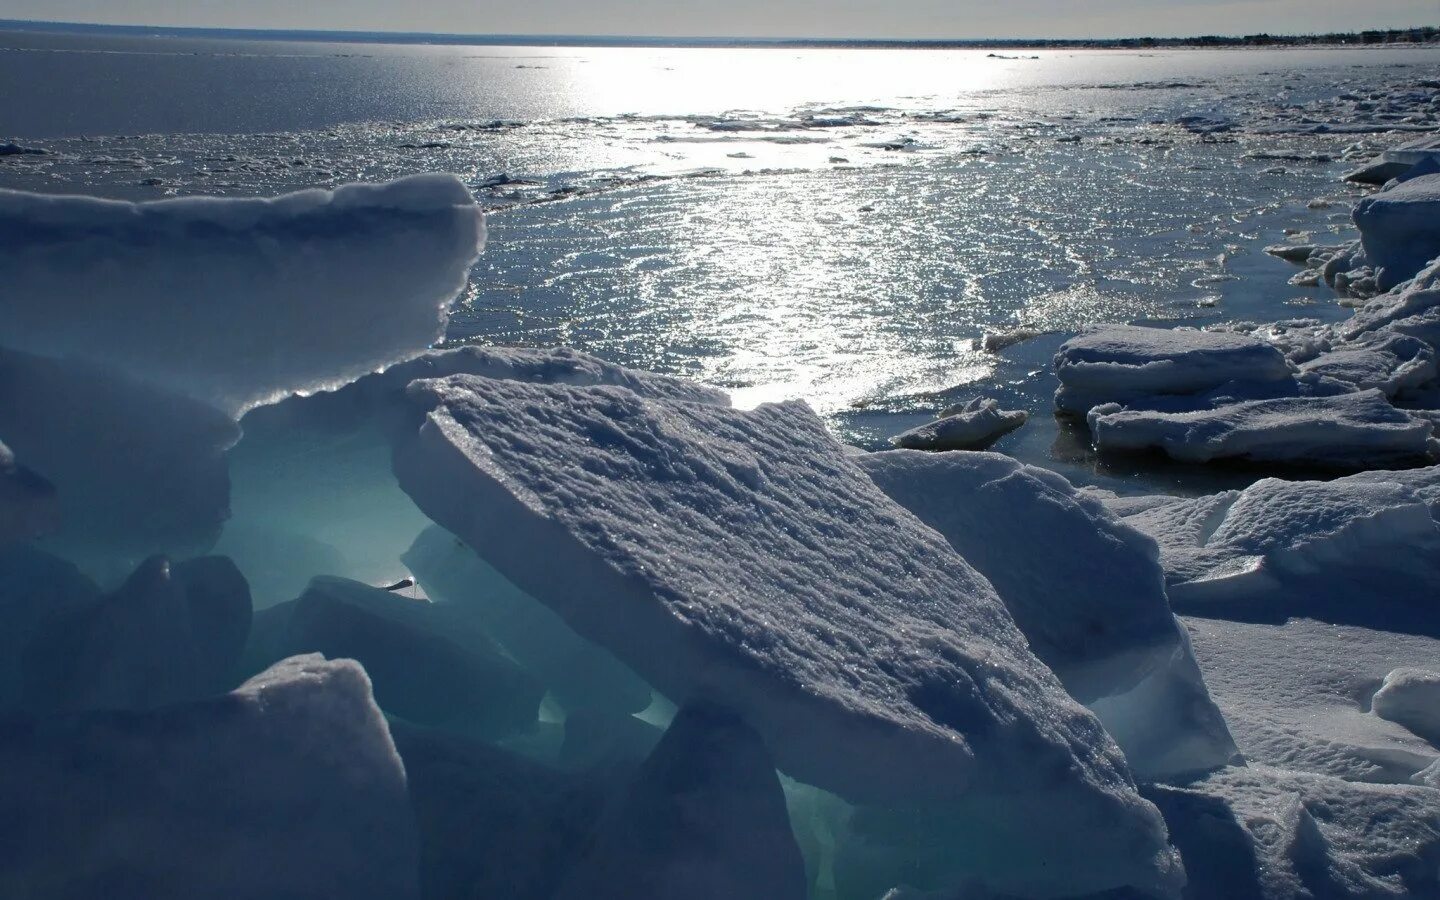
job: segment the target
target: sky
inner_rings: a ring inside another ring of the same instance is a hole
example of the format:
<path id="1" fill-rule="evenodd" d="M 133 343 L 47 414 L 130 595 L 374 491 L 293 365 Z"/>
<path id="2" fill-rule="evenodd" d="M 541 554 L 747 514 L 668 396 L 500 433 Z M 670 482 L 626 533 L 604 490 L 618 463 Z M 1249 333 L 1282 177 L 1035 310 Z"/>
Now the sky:
<path id="1" fill-rule="evenodd" d="M 560 34 L 725 37 L 917 38 L 954 39 L 1009 37 L 1074 38 L 1258 33 L 1292 34 L 1440 24 L 1440 0 L 517 0 L 505 3 L 479 0 L 184 0 L 0 0 L 0 18 L 93 23 L 252 28 L 431 32 L 461 34 Z"/>

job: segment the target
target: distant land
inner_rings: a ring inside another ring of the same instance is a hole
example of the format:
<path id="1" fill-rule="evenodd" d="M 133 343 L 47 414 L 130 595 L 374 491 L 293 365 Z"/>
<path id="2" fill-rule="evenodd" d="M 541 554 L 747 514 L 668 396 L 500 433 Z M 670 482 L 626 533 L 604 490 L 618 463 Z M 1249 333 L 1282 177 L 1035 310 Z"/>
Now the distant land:
<path id="1" fill-rule="evenodd" d="M 529 46 L 860 48 L 997 49 L 1041 48 L 1046 49 L 1134 49 L 1176 47 L 1219 47 L 1420 44 L 1440 42 L 1440 25 L 1341 33 L 1290 35 L 1206 35 L 1186 37 L 1148 37 L 1084 39 L 1011 38 L 997 39 L 919 39 L 730 38 L 531 34 L 478 35 L 431 33 L 246 29 L 94 24 L 0 19 L 0 31 L 60 34 L 350 43 Z"/>

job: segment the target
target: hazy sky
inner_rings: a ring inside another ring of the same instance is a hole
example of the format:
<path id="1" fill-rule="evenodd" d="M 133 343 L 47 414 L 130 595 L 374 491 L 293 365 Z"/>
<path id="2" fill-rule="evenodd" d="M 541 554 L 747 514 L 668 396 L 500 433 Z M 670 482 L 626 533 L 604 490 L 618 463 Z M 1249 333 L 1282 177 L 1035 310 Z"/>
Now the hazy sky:
<path id="1" fill-rule="evenodd" d="M 1440 24 L 1440 0 L 707 0 L 513 0 L 506 2 L 467 0 L 117 0 L 0 0 L 0 18 L 153 25 L 511 34 L 633 34 L 679 36 L 775 36 L 975 38 L 986 37 L 1075 37 L 1309 32 Z"/>

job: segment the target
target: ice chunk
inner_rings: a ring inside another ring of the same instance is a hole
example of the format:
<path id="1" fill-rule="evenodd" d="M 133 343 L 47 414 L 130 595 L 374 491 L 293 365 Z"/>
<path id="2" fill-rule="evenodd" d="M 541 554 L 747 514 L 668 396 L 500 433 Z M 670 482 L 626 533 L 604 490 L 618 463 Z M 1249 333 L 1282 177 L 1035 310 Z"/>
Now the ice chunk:
<path id="1" fill-rule="evenodd" d="M 1356 204 L 1354 215 L 1368 259 L 1377 267 L 1377 286 L 1382 291 L 1387 291 L 1415 275 L 1440 254 L 1440 173 L 1414 178 L 1362 199 Z"/>
<path id="2" fill-rule="evenodd" d="M 1113 403 L 1092 407 L 1087 418 L 1096 447 L 1103 452 L 1128 452 L 1157 449 L 1182 462 L 1201 462 L 1231 458 L 1299 464 L 1362 467 L 1434 461 L 1440 454 L 1429 422 L 1392 406 L 1379 389 L 1333 396 L 1287 397 L 1237 402 L 1214 407 L 1198 402 L 1193 408 L 1176 411 L 1125 408 Z"/>
<path id="3" fill-rule="evenodd" d="M 983 449 L 1004 435 L 1021 427 L 1028 419 L 1028 412 L 1001 410 L 996 400 L 977 398 L 966 405 L 945 411 L 938 420 L 907 431 L 891 438 L 890 443 L 896 447 L 921 450 L 966 450 Z"/>
<path id="4" fill-rule="evenodd" d="M 1390 324 L 1426 313 L 1440 305 L 1440 260 L 1422 270 L 1410 281 L 1387 293 L 1373 299 L 1355 312 L 1351 319 L 1339 326 L 1342 337 L 1352 339 Z"/>
<path id="5" fill-rule="evenodd" d="M 1162 809 L 1191 875 L 1186 896 L 1217 899 L 1246 897 L 1273 900 L 1306 897 L 1344 898 L 1425 897 L 1440 893 L 1440 881 L 1434 861 L 1440 853 L 1440 792 L 1427 787 L 1358 784 L 1329 777 L 1254 765 L 1215 772 L 1180 786 L 1153 786 L 1146 791 Z"/>
<path id="6" fill-rule="evenodd" d="M 1251 623 L 1185 617 L 1205 680 L 1247 761 L 1327 774 L 1353 781 L 1405 783 L 1440 757 L 1440 750 L 1407 728 L 1369 711 L 1372 697 L 1388 675 L 1397 668 L 1433 666 L 1440 650 L 1440 639 L 1293 618 L 1281 624 Z"/>
<path id="7" fill-rule="evenodd" d="M 12 450 L 0 441 L 0 546 L 10 543 L 39 537 L 54 530 L 58 524 L 59 513 L 54 485 L 17 461 Z"/>
<path id="8" fill-rule="evenodd" d="M 1412 668 L 1398 668 L 1386 675 L 1383 686 L 1372 698 L 1372 711 L 1379 717 L 1401 725 L 1432 743 L 1440 744 L 1440 674 L 1432 670 Z"/>
<path id="9" fill-rule="evenodd" d="M 101 590 L 72 563 L 22 543 L 0 546 L 0 711 L 19 707 L 22 690 L 22 657 L 36 635 L 48 629 L 53 621 L 93 607 L 101 597 Z"/>
<path id="10" fill-rule="evenodd" d="M 311 190 L 272 199 L 190 198 L 137 203 L 0 191 L 0 234 L 7 251 L 0 259 L 0 283 L 6 284 L 6 302 L 0 306 L 0 330 L 6 345 L 49 356 L 71 356 L 104 363 L 233 413 L 283 394 L 339 384 L 425 349 L 441 336 L 448 304 L 460 291 L 484 241 L 483 217 L 468 189 L 453 175 L 420 175 L 381 185 L 346 185 L 333 191 Z"/>
<path id="11" fill-rule="evenodd" d="M 622 794 L 612 802 L 597 827 L 596 837 L 555 900 L 630 900 L 634 898 L 658 898 L 806 900 L 806 870 L 789 823 L 785 797 L 773 763 L 760 736 L 732 712 L 702 704 L 682 709 Z"/>
<path id="12" fill-rule="evenodd" d="M 481 627 L 524 667 L 542 681 L 561 705 L 571 710 L 604 709 L 622 713 L 640 712 L 651 704 L 650 687 L 604 649 L 580 637 L 556 613 L 519 589 L 450 533 L 434 525 L 420 535 L 402 558 L 428 596 L 448 603 L 474 616 Z"/>
<path id="13" fill-rule="evenodd" d="M 316 651 L 330 657 L 354 658 L 362 664 L 373 683 L 377 702 L 387 712 L 420 724 L 443 725 L 493 736 L 524 729 L 537 721 L 543 687 L 490 644 L 471 639 L 462 643 L 428 601 L 412 599 L 341 578 L 317 577 L 291 610 L 278 649 L 282 656 Z"/>
<path id="14" fill-rule="evenodd" d="M 1362 390 L 1379 389 L 1390 398 L 1431 381 L 1437 376 L 1435 348 L 1420 339 L 1395 330 L 1397 323 L 1387 330 L 1369 333 L 1317 356 L 1299 367 L 1301 374 L 1330 378 L 1350 384 Z"/>
<path id="15" fill-rule="evenodd" d="M 142 384 L 112 371 L 72 361 L 58 361 L 0 348 L 0 430 L 16 455 L 56 487 L 62 527 L 45 542 L 107 583 L 119 582 L 141 560 L 159 551 L 182 559 L 209 551 L 229 510 L 229 483 L 224 453 L 240 435 L 233 421 L 218 411 L 183 396 Z"/>
<path id="16" fill-rule="evenodd" d="M 857 456 L 854 461 L 892 498 L 942 534 L 964 558 L 990 580 L 1027 639 L 1031 650 L 1058 675 L 1073 697 L 1092 706 L 1125 753 L 1131 767 L 1146 778 L 1225 765 L 1237 751 L 1209 697 L 1185 639 L 1169 610 L 1155 543 L 1110 514 L 1099 501 L 1078 492 L 1060 475 L 993 453 L 931 455 L 905 450 Z M 1036 554 L 1037 536 L 1043 536 L 1044 552 Z"/>
<path id="17" fill-rule="evenodd" d="M 523 589 L 560 613 L 579 633 L 607 647 L 676 703 L 716 699 L 735 709 L 766 739 L 780 767 L 796 777 L 858 799 L 943 806 L 1022 857 L 1032 847 L 1047 863 L 1016 866 L 982 854 L 964 860 L 1004 886 L 1098 889 L 1128 884 L 1169 892 L 1178 877 L 1152 809 L 1137 801 L 1121 756 L 1097 721 L 1067 697 L 1053 675 L 1032 655 L 991 587 L 939 537 L 878 491 L 802 404 L 765 405 L 749 413 L 693 403 L 648 401 L 623 388 L 539 386 L 462 376 L 411 385 L 414 403 L 428 411 L 424 427 L 395 450 L 399 482 L 428 515 L 457 534 Z"/>
<path id="18" fill-rule="evenodd" d="M 246 582 L 228 559 L 211 557 L 171 565 L 164 557 L 154 557 L 144 562 L 117 591 L 92 603 L 50 618 L 23 651 L 23 705 L 33 712 L 147 709 L 221 693 L 233 686 L 250 627 L 251 602 Z"/>
<path id="19" fill-rule="evenodd" d="M 1124 325 L 1095 325 L 1063 343 L 1054 360 L 1061 385 L 1054 400 L 1061 411 L 1084 415 L 1093 405 L 1153 395 L 1200 393 L 1231 381 L 1282 381 L 1291 378 L 1291 369 L 1278 349 L 1259 339 L 1232 332 L 1150 328 Z"/>
<path id="20" fill-rule="evenodd" d="M 144 713 L 102 713 L 0 722 L 0 802 L 7 813 L 0 825 L 0 895 L 57 898 L 123 897 L 270 900 L 281 897 L 344 897 L 356 900 L 415 900 L 418 853 L 414 821 L 406 796 L 405 774 L 363 671 L 353 662 L 304 657 L 286 661 L 226 697 Z"/>
<path id="21" fill-rule="evenodd" d="M 215 550 L 233 556 L 255 585 L 257 602 L 266 606 L 296 597 L 316 574 L 340 575 L 370 583 L 392 583 L 407 574 L 399 557 L 429 522 L 396 485 L 390 466 L 390 432 L 418 427 L 404 401 L 405 386 L 412 380 L 464 373 L 542 383 L 619 384 L 651 396 L 668 396 L 729 405 L 724 394 L 692 382 L 627 370 L 573 350 L 466 347 L 428 353 L 357 380 L 340 388 L 253 409 L 243 419 L 244 438 L 231 450 L 232 515 Z"/>

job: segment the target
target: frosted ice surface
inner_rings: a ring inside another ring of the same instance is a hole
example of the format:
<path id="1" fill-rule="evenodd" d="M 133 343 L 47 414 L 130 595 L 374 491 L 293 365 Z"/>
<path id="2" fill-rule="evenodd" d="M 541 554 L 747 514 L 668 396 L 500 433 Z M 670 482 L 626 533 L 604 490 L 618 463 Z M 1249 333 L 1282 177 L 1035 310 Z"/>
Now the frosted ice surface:
<path id="1" fill-rule="evenodd" d="M 1055 396 L 1056 405 L 1060 410 L 1084 415 L 1094 405 L 1156 395 L 1201 393 L 1230 381 L 1273 381 L 1290 379 L 1292 370 L 1279 350 L 1262 340 L 1233 332 L 1151 328 L 1125 325 L 1094 325 L 1064 343 L 1054 359 L 1061 385 Z"/>
<path id="2" fill-rule="evenodd" d="M 1292 397 L 1242 401 L 1218 406 L 1176 411 L 1125 408 L 1113 403 L 1092 407 L 1088 420 L 1094 442 L 1099 450 L 1128 452 L 1156 449 L 1182 462 L 1201 462 L 1229 458 L 1288 463 L 1355 467 L 1433 461 L 1438 454 L 1431 423 L 1392 406 L 1378 389 L 1332 396 Z"/>
<path id="3" fill-rule="evenodd" d="M 446 307 L 462 289 L 484 239 L 483 217 L 465 185 L 452 175 L 420 175 L 381 185 L 346 185 L 333 191 L 311 190 L 272 199 L 189 198 L 136 203 L 0 191 L 1 283 L 6 284 L 6 302 L 0 306 L 0 330 L 6 345 L 45 355 L 82 358 L 109 365 L 233 413 L 284 394 L 340 384 L 425 349 L 442 335 Z"/>
<path id="4" fill-rule="evenodd" d="M 993 878 L 1093 889 L 1128 884 L 1168 891 L 1176 875 L 1152 809 L 1137 801 L 1121 756 L 1094 718 L 1067 697 L 1058 681 L 1031 653 L 991 587 L 938 536 L 878 491 L 803 404 L 764 405 L 751 413 L 692 403 L 648 401 L 625 389 L 538 386 L 461 376 L 411 385 L 414 403 L 428 411 L 426 424 L 395 452 L 399 481 L 427 514 L 462 538 L 524 590 L 550 605 L 581 634 L 611 649 L 674 702 L 715 699 L 735 709 L 765 738 L 781 768 L 802 780 L 863 800 L 956 805 L 996 835 L 1013 834 L 1018 853 L 1064 835 L 1065 855 L 1043 850 L 1049 866 L 1005 866 Z"/>
<path id="5" fill-rule="evenodd" d="M 406 797 L 405 772 L 359 665 L 312 656 L 286 660 L 225 697 L 143 713 L 93 713 L 0 723 L 0 800 L 8 814 L 0 824 L 0 894 L 83 900 L 87 898 L 223 897 L 232 900 L 341 896 L 361 900 L 412 900 L 417 897 L 418 848 L 413 815 Z"/>
<path id="6" fill-rule="evenodd" d="M 977 398 L 969 404 L 948 410 L 936 421 L 922 425 L 890 438 L 890 443 L 896 447 L 921 450 L 963 450 L 980 449 L 991 444 L 1000 437 L 1024 425 L 1028 418 L 1028 412 L 1001 410 L 997 401 L 983 398 Z"/>

